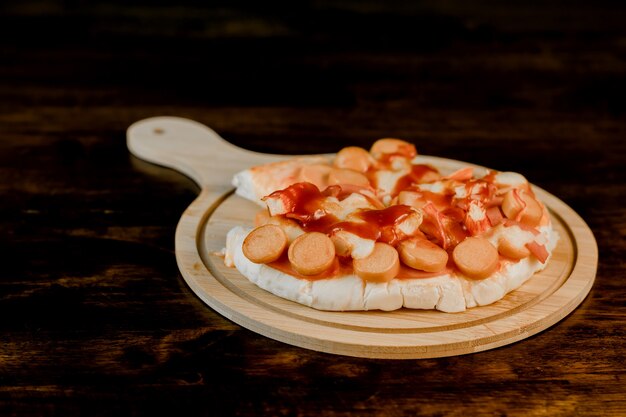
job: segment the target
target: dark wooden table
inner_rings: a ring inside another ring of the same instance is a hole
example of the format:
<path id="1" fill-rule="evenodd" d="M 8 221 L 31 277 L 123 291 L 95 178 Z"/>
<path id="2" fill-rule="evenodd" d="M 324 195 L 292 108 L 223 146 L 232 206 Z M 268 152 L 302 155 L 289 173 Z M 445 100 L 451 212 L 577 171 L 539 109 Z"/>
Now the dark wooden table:
<path id="1" fill-rule="evenodd" d="M 314 416 L 395 415 L 626 415 L 626 5 L 618 2 L 527 2 L 511 5 L 489 2 L 364 3 L 354 2 L 215 3 L 210 7 L 201 1 L 149 7 L 145 3 L 147 2 L 26 1 L 0 5 L 0 415 L 309 415 Z M 482 353 L 441 359 L 396 361 L 357 359 L 319 353 L 282 344 L 242 328 L 209 309 L 190 291 L 179 274 L 174 255 L 174 227 L 199 188 L 182 175 L 133 159 L 125 147 L 125 129 L 135 120 L 158 115 L 183 116 L 203 122 L 240 147 L 279 153 L 333 152 L 348 144 L 366 146 L 379 137 L 400 137 L 415 143 L 422 153 L 464 160 L 499 169 L 518 171 L 570 205 L 586 220 L 596 236 L 601 254 L 596 284 L 583 304 L 560 324 L 522 342 Z"/>

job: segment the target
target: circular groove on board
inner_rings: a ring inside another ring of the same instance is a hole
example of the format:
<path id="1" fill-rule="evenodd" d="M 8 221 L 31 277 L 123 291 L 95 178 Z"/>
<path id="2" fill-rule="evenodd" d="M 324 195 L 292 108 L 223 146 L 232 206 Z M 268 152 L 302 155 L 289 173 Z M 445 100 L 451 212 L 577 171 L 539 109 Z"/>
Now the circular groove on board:
<path id="1" fill-rule="evenodd" d="M 572 312 L 586 297 L 592 286 L 597 268 L 597 247 L 592 232 L 580 217 L 562 201 L 541 189 L 535 190 L 551 211 L 560 239 L 552 259 L 545 270 L 494 304 L 469 309 L 464 312 L 452 314 L 431 310 L 402 309 L 390 312 L 371 311 L 361 312 L 328 312 L 316 310 L 276 296 L 256 286 L 232 268 L 226 268 L 221 257 L 215 255 L 224 247 L 227 230 L 238 225 L 250 225 L 259 207 L 236 196 L 231 192 L 219 195 L 204 188 L 201 194 L 184 213 L 177 228 L 176 253 L 180 270 L 192 290 L 208 305 L 221 314 L 246 328 L 268 337 L 293 345 L 325 352 L 359 357 L 407 359 L 440 357 L 478 352 L 517 342 L 548 328 Z M 539 283 L 546 284 L 541 291 L 526 291 Z M 551 281 L 539 279 L 543 273 L 550 275 Z M 561 251 L 561 260 L 554 260 Z"/>
<path id="2" fill-rule="evenodd" d="M 233 194 L 229 193 L 208 211 L 200 224 L 197 240 L 198 251 L 205 266 L 212 276 L 231 292 L 263 309 L 270 310 L 291 318 L 334 328 L 365 332 L 388 333 L 424 333 L 458 329 L 487 324 L 509 315 L 518 313 L 531 307 L 542 301 L 559 289 L 569 277 L 575 263 L 551 262 L 547 269 L 562 266 L 562 270 L 554 277 L 544 272 L 536 274 L 520 287 L 507 294 L 504 298 L 491 305 L 473 308 L 461 313 L 454 313 L 455 318 L 469 314 L 469 319 L 452 324 L 424 327 L 391 327 L 393 323 L 382 324 L 378 327 L 364 326 L 357 323 L 364 314 L 377 314 L 383 320 L 388 317 L 400 314 L 429 316 L 436 315 L 443 315 L 450 319 L 450 314 L 432 310 L 416 310 L 404 308 L 393 312 L 370 311 L 366 312 L 326 312 L 310 308 L 289 300 L 285 300 L 262 289 L 250 282 L 235 269 L 223 266 L 223 258 L 211 254 L 211 250 L 207 248 L 207 240 L 218 238 L 222 242 L 226 241 L 225 229 L 220 230 L 216 225 L 228 223 L 227 214 L 232 212 L 230 204 L 238 206 L 248 205 L 250 210 L 247 214 L 247 219 L 238 224 L 249 224 L 259 207 Z M 577 249 L 572 232 L 559 214 L 550 210 L 556 229 L 561 237 L 554 252 L 563 256 L 576 258 Z M 519 303 L 510 303 L 512 298 L 524 291 L 524 288 L 539 280 L 551 280 L 550 285 L 529 299 Z M 323 317 L 330 314 L 334 316 L 339 315 L 352 317 L 355 322 L 350 324 L 342 323 Z M 504 303 L 508 304 L 501 312 L 498 306 Z M 480 318 L 470 318 L 477 313 L 482 313 Z M 233 280 L 232 276 L 236 276 L 238 283 Z"/>
<path id="3" fill-rule="evenodd" d="M 562 201 L 541 189 L 539 195 L 563 225 L 562 238 L 569 237 L 572 244 L 566 263 L 540 293 L 525 294 L 528 285 L 538 282 L 532 279 L 494 304 L 470 309 L 463 313 L 449 314 L 431 310 L 399 310 L 392 312 L 322 312 L 275 296 L 257 287 L 234 270 L 223 271 L 220 266 L 221 260 L 209 253 L 223 249 L 226 230 L 232 226 L 251 223 L 251 216 L 233 213 L 222 232 L 213 235 L 214 212 L 228 202 L 229 184 L 235 172 L 249 167 L 288 158 L 288 156 L 260 154 L 241 149 L 229 144 L 204 125 L 181 118 L 158 117 L 139 121 L 128 128 L 127 141 L 129 151 L 139 158 L 177 170 L 193 179 L 203 190 L 182 215 L 176 229 L 175 246 L 176 259 L 183 277 L 191 289 L 201 300 L 218 313 L 246 328 L 262 335 L 296 346 L 330 353 L 369 358 L 392 358 L 399 359 L 440 357 L 478 352 L 506 345 L 526 338 L 550 327 L 572 312 L 585 299 L 593 284 L 597 270 L 598 252 L 593 233 L 581 218 Z M 444 158 L 419 155 L 420 163 L 432 164 L 447 174 L 461 168 L 476 165 Z M 532 306 L 528 304 L 532 299 L 537 300 Z M 555 268 L 549 264 L 545 271 Z"/>

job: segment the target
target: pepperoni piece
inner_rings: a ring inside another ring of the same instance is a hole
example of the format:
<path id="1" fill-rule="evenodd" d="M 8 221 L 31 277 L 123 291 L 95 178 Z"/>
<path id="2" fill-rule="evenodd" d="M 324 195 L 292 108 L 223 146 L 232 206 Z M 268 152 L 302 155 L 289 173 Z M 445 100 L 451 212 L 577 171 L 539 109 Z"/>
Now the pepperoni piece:
<path id="1" fill-rule="evenodd" d="M 499 258 L 497 249 L 486 239 L 481 237 L 469 237 L 457 245 L 453 251 L 452 257 L 456 265 L 464 274 L 471 278 L 480 279 L 485 278 L 495 272 L 499 264 Z"/>
<path id="2" fill-rule="evenodd" d="M 390 245 L 380 242 L 376 242 L 374 249 L 370 255 L 361 259 L 354 259 L 353 264 L 354 270 L 357 275 L 365 281 L 374 282 L 387 282 L 394 278 L 399 273 L 400 265 L 398 252 Z"/>
<path id="3" fill-rule="evenodd" d="M 413 238 L 401 242 L 397 247 L 401 261 L 411 268 L 428 272 L 437 272 L 443 270 L 446 266 L 448 260 L 448 256 L 447 252 L 435 244 L 423 238 Z"/>
<path id="4" fill-rule="evenodd" d="M 242 247 L 244 255 L 251 261 L 255 263 L 268 263 L 277 260 L 283 253 L 287 246 L 288 240 L 287 236 L 281 228 L 272 224 L 267 224 L 253 229 L 244 240 Z"/>
<path id="5" fill-rule="evenodd" d="M 368 170 L 372 163 L 371 157 L 367 150 L 357 147 L 351 146 L 353 147 L 345 147 L 338 152 L 334 161 L 334 166 L 338 168 L 348 169 L 364 173 Z"/>
<path id="6" fill-rule="evenodd" d="M 288 258 L 293 268 L 299 273 L 303 275 L 314 275 L 322 273 L 332 266 L 335 258 L 335 247 L 332 241 L 326 234 L 318 232 L 310 232 L 302 235 L 293 241 L 288 250 Z"/>

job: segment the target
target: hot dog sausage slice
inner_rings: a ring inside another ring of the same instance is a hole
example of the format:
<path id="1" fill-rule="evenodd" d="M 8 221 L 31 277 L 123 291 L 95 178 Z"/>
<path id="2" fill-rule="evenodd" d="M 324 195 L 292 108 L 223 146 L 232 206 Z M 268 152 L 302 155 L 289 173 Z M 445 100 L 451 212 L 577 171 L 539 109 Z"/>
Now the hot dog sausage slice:
<path id="1" fill-rule="evenodd" d="M 398 274 L 400 267 L 398 252 L 390 245 L 380 242 L 376 242 L 374 249 L 370 255 L 361 259 L 354 259 L 353 265 L 356 275 L 366 281 L 375 282 L 386 282 L 391 280 Z"/>
<path id="2" fill-rule="evenodd" d="M 325 234 L 318 232 L 310 232 L 302 235 L 293 241 L 288 250 L 288 257 L 292 267 L 299 273 L 303 275 L 314 275 L 322 273 L 332 266 L 335 258 L 335 247 L 331 239 Z"/>
<path id="3" fill-rule="evenodd" d="M 382 155 L 387 154 L 400 154 L 406 157 L 410 158 L 414 157 L 417 153 L 414 145 L 402 140 L 393 138 L 384 138 L 376 141 L 371 147 L 370 152 L 375 158 L 379 159 Z"/>
<path id="4" fill-rule="evenodd" d="M 497 249 L 487 240 L 481 237 L 469 237 L 464 240 L 455 247 L 452 256 L 455 263 L 460 270 L 466 275 L 471 278 L 480 279 L 485 278 L 495 272 L 499 264 L 499 258 Z"/>
<path id="5" fill-rule="evenodd" d="M 519 213 L 523 210 L 524 206 L 523 200 L 521 198 L 521 191 L 514 189 L 507 191 L 504 197 L 502 203 L 502 211 L 506 217 L 512 220 L 516 220 Z"/>
<path id="6" fill-rule="evenodd" d="M 371 165 L 371 157 L 365 149 L 358 147 L 345 147 L 338 152 L 333 165 L 338 168 L 348 169 L 365 173 Z"/>
<path id="7" fill-rule="evenodd" d="M 502 204 L 502 210 L 506 217 L 510 219 L 515 220 L 533 227 L 539 225 L 543 215 L 543 209 L 536 199 L 526 192 L 518 189 L 514 189 L 507 192 L 504 197 Z"/>
<path id="8" fill-rule="evenodd" d="M 413 238 L 401 242 L 398 246 L 399 256 L 403 263 L 412 268 L 428 272 L 437 272 L 443 270 L 447 264 L 448 258 L 447 252 L 440 247 L 424 238 Z"/>
<path id="9" fill-rule="evenodd" d="M 243 253 L 249 260 L 255 263 L 268 263 L 277 260 L 282 254 L 287 246 L 288 239 L 284 231 L 278 226 L 271 224 L 266 224 L 252 230 L 244 240 L 242 247 Z"/>
<path id="10" fill-rule="evenodd" d="M 509 258 L 519 260 L 527 257 L 531 254 L 527 247 L 523 245 L 521 246 L 516 245 L 505 237 L 499 238 L 498 247 L 498 252 L 504 256 Z"/>
<path id="11" fill-rule="evenodd" d="M 330 173 L 328 177 L 328 181 L 329 185 L 347 184 L 365 187 L 370 186 L 369 181 L 366 176 L 361 173 L 348 169 L 333 168 Z"/>
<path id="12" fill-rule="evenodd" d="M 526 206 L 522 212 L 522 215 L 520 221 L 525 224 L 534 227 L 538 226 L 541 220 L 543 215 L 543 211 L 541 206 L 537 200 L 527 193 L 522 193 L 522 200 L 525 202 Z"/>

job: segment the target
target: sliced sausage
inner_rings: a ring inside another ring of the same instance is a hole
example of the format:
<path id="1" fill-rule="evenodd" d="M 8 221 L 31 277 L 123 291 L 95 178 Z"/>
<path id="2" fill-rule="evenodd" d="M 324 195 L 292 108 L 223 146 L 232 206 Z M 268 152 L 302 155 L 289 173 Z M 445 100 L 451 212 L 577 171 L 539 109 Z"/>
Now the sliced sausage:
<path id="1" fill-rule="evenodd" d="M 515 244 L 505 237 L 501 237 L 498 242 L 498 252 L 502 255 L 509 258 L 519 260 L 527 257 L 530 255 L 530 251 L 528 249 L 525 245 L 519 246 Z"/>
<path id="2" fill-rule="evenodd" d="M 511 189 L 505 195 L 502 204 L 502 210 L 506 217 L 512 220 L 519 221 L 532 227 L 539 225 L 543 215 L 543 209 L 538 201 L 528 193 L 518 189 Z"/>
<path id="3" fill-rule="evenodd" d="M 485 278 L 495 272 L 499 264 L 499 257 L 497 249 L 486 239 L 481 237 L 469 237 L 464 240 L 455 247 L 452 254 L 454 262 L 461 272 L 471 278 L 480 279 Z"/>
<path id="4" fill-rule="evenodd" d="M 516 189 L 510 189 L 505 195 L 501 207 L 503 212 L 506 217 L 512 220 L 516 220 L 518 216 L 524 207 L 524 203 L 521 197 L 521 192 Z"/>
<path id="5" fill-rule="evenodd" d="M 374 157 L 378 159 L 385 154 L 400 154 L 410 158 L 414 157 L 417 153 L 415 149 L 414 145 L 402 140 L 393 138 L 384 138 L 376 141 L 371 147 L 370 152 Z"/>
<path id="6" fill-rule="evenodd" d="M 543 216 L 543 210 L 539 202 L 528 193 L 522 193 L 522 199 L 526 205 L 522 213 L 520 221 L 521 222 L 530 226 L 535 227 L 539 225 L 541 220 Z"/>
<path id="7" fill-rule="evenodd" d="M 443 270 L 446 266 L 448 260 L 448 256 L 447 252 L 437 245 L 424 238 L 413 238 L 401 242 L 398 246 L 398 250 L 400 258 L 404 264 L 414 269 L 430 272 L 437 272 Z"/>
<path id="8" fill-rule="evenodd" d="M 288 239 L 284 231 L 278 226 L 271 224 L 267 224 L 253 229 L 244 240 L 242 247 L 244 255 L 251 261 L 255 263 L 268 263 L 277 260 L 283 253 L 288 244 Z"/>
<path id="9" fill-rule="evenodd" d="M 334 161 L 334 166 L 338 168 L 348 169 L 360 172 L 366 172 L 371 165 L 372 161 L 371 157 L 367 150 L 359 147 L 345 147 L 338 152 Z"/>
<path id="10" fill-rule="evenodd" d="M 355 274 L 365 281 L 376 282 L 387 282 L 394 278 L 398 274 L 400 267 L 399 256 L 397 251 L 390 245 L 377 241 L 371 254 L 365 258 L 352 260 Z"/>
<path id="11" fill-rule="evenodd" d="M 335 259 L 335 247 L 332 241 L 326 234 L 318 232 L 310 232 L 302 235 L 293 241 L 288 250 L 288 258 L 293 268 L 299 273 L 303 275 L 314 275 L 322 273 L 331 267 Z"/>
<path id="12" fill-rule="evenodd" d="M 354 185 L 362 187 L 367 187 L 370 185 L 367 177 L 361 173 L 349 169 L 333 168 L 329 174 L 328 180 L 329 185 L 338 185 L 343 184 Z"/>

